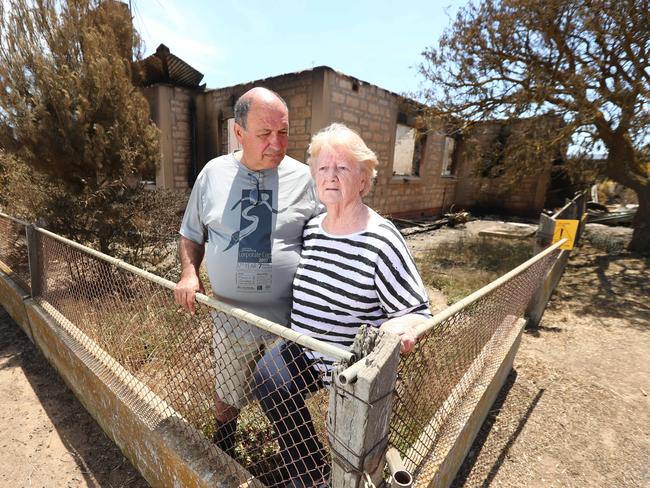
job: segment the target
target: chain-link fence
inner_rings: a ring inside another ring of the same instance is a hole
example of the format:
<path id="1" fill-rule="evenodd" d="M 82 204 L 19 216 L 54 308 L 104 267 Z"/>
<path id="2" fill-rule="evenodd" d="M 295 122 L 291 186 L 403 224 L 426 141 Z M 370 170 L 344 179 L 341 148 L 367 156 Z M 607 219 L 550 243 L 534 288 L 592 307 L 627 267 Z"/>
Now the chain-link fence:
<path id="1" fill-rule="evenodd" d="M 187 436 L 200 439 L 228 468 L 223 477 L 232 479 L 232 486 L 315 487 L 328 478 L 332 460 L 342 476 L 329 481 L 336 487 L 362 486 L 369 459 L 373 459 L 372 478 L 375 483 L 382 479 L 383 455 L 376 449 L 389 443 L 401 453 L 406 469 L 414 473 L 416 486 L 426 486 L 463 427 L 457 418 L 459 410 L 467 408 L 469 393 L 483 374 L 496 370 L 533 294 L 558 258 L 557 245 L 541 253 L 498 280 L 437 315 L 418 328 L 419 340 L 413 352 L 390 364 L 389 351 L 382 353 L 386 362 L 358 361 L 348 371 L 355 371 L 346 386 L 326 392 L 318 371 L 326 368 L 314 362 L 309 351 L 315 350 L 348 366 L 354 355 L 198 294 L 196 313 L 190 316 L 173 302 L 173 283 L 38 228 L 29 226 L 25 242 L 26 224 L 0 214 L 0 260 L 18 284 L 32 293 L 42 307 L 58 322 L 70 345 L 111 389 L 151 430 L 172 422 Z M 356 354 L 362 356 L 387 348 L 384 340 Z M 369 367 L 356 390 L 352 378 L 365 365 Z M 327 412 L 330 394 L 342 409 Z M 351 428 L 358 422 L 366 422 L 364 429 Z M 377 427 L 384 420 L 386 425 L 383 435 Z M 351 430 L 347 439 L 342 439 L 341 431 Z M 331 452 L 328 438 L 336 439 Z"/>
<path id="2" fill-rule="evenodd" d="M 421 334 L 414 350 L 400 360 L 396 385 L 396 397 L 391 420 L 390 442 L 402 455 L 407 469 L 414 474 L 417 486 L 426 486 L 448 452 L 451 443 L 455 443 L 463 424 L 451 421 L 462 406 L 466 396 L 481 374 L 488 369 L 496 371 L 504 354 L 497 354 L 513 330 L 518 327 L 529 300 L 557 258 L 559 250 L 553 249 L 541 258 L 535 257 L 520 267 L 518 271 L 482 289 L 438 315 L 421 329 Z"/>
<path id="3" fill-rule="evenodd" d="M 309 351 L 290 339 L 293 331 L 287 330 L 284 338 L 260 327 L 260 320 L 250 314 L 251 322 L 235 316 L 231 310 L 220 310 L 200 303 L 192 316 L 175 305 L 171 284 L 142 272 L 136 273 L 126 265 L 39 229 L 36 240 L 40 281 L 38 298 L 59 323 L 75 335 L 87 338 L 95 357 L 111 356 L 132 380 L 129 386 L 115 381 L 116 392 L 154 429 L 157 423 L 170 418 L 182 419 L 181 424 L 190 435 L 201 433 L 235 461 L 229 474 L 238 478 L 244 468 L 266 486 L 311 486 L 328 477 L 329 465 L 326 428 L 328 397 Z M 143 400 L 150 408 L 137 408 Z M 349 357 L 341 350 L 338 359 Z"/>
<path id="4" fill-rule="evenodd" d="M 30 274 L 29 267 L 28 250 L 26 238 L 26 228 L 28 224 L 24 222 L 4 214 L 0 213 L 0 262 L 6 266 L 1 269 L 8 274 L 16 284 L 22 288 L 25 292 L 30 293 Z"/>

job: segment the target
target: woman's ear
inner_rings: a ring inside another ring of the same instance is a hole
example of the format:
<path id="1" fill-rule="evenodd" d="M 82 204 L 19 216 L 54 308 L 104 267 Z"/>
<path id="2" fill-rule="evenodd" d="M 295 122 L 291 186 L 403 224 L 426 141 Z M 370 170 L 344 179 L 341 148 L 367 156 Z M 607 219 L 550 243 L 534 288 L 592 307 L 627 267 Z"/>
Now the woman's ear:
<path id="1" fill-rule="evenodd" d="M 364 194 L 368 184 L 370 184 L 369 183 L 366 177 L 364 176 L 361 181 L 362 184 L 360 190 L 360 195 L 363 195 Z"/>

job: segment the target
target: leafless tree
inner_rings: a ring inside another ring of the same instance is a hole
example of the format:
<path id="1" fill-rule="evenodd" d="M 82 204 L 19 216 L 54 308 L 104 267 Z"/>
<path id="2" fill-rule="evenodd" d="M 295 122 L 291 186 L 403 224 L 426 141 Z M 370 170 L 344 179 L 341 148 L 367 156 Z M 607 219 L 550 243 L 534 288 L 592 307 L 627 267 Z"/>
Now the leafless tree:
<path id="1" fill-rule="evenodd" d="M 437 116 L 447 115 L 450 121 L 462 121 L 466 126 L 480 120 L 518 118 L 552 114 L 564 123 L 554 136 L 535 137 L 535 124 L 530 124 L 530 137 L 518 138 L 545 150 L 570 138 L 583 154 L 606 153 L 605 174 L 610 178 L 636 191 L 639 202 L 630 249 L 645 253 L 650 253 L 650 180 L 647 166 L 650 159 L 650 6 L 647 0 L 481 0 L 461 9 L 452 25 L 443 34 L 437 46 L 425 50 L 421 71 L 427 82 L 421 96 Z"/>

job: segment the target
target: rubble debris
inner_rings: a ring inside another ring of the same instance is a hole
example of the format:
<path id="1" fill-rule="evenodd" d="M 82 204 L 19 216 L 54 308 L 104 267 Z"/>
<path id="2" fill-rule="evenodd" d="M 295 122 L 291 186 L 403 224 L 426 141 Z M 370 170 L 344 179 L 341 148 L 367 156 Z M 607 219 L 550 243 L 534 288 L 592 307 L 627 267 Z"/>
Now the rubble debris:
<path id="1" fill-rule="evenodd" d="M 459 211 L 461 212 L 448 213 L 443 216 L 449 220 L 449 226 L 453 227 L 456 225 L 465 223 L 473 219 L 470 213 L 465 211 Z"/>
<path id="2" fill-rule="evenodd" d="M 402 225 L 407 227 L 411 227 L 424 226 L 431 222 L 429 222 L 420 220 L 411 220 L 393 217 L 389 217 L 392 222 L 396 224 Z"/>
<path id="3" fill-rule="evenodd" d="M 600 204 L 593 202 L 589 202 L 587 205 L 587 223 L 597 223 L 616 226 L 622 225 L 631 224 L 636 214 L 638 208 L 637 204 L 618 205 L 610 206 Z"/>
<path id="4" fill-rule="evenodd" d="M 505 238 L 510 239 L 526 239 L 534 236 L 537 230 L 537 226 L 535 225 L 517 223 L 505 222 L 503 223 L 499 223 L 482 230 L 477 234 L 480 236 Z"/>
<path id="5" fill-rule="evenodd" d="M 462 211 L 460 212 L 444 214 L 443 218 L 432 221 L 415 221 L 390 217 L 389 218 L 393 223 L 397 224 L 398 228 L 403 236 L 408 236 L 437 229 L 443 226 L 455 227 L 460 224 L 467 222 L 472 219 L 471 215 L 468 212 Z"/>
<path id="6" fill-rule="evenodd" d="M 610 254 L 619 254 L 624 252 L 632 238 L 633 230 L 631 227 L 614 226 L 595 223 L 587 223 L 583 236 L 584 241 L 599 249 L 603 250 Z"/>

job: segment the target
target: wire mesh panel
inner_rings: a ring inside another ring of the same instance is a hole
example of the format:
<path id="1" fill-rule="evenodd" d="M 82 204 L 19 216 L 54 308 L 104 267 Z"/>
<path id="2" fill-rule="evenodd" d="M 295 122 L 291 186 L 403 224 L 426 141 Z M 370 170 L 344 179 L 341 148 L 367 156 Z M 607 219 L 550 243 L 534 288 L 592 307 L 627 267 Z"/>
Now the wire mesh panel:
<path id="1" fill-rule="evenodd" d="M 396 395 L 391 422 L 390 443 L 400 451 L 407 469 L 415 474 L 416 486 L 426 480 L 417 478 L 423 465 L 438 465 L 449 448 L 441 443 L 454 441 L 463 426 L 448 422 L 454 412 L 460 408 L 468 392 L 483 370 L 500 366 L 492 363 L 503 360 L 495 351 L 516 325 L 518 319 L 522 316 L 531 297 L 558 256 L 559 251 L 555 250 L 471 303 L 453 314 L 423 334 L 411 353 L 401 357 L 396 386 Z M 459 432 L 448 432 L 454 428 Z"/>
<path id="2" fill-rule="evenodd" d="M 37 238 L 43 280 L 39 297 L 40 302 L 55 311 L 52 315 L 61 322 L 69 321 L 136 379 L 141 389 L 152 392 L 148 397 L 164 415 L 181 418 L 188 433 L 200 432 L 217 447 L 246 469 L 266 486 L 315 486 L 329 474 L 329 459 L 326 429 L 328 398 L 315 364 L 308 352 L 297 344 L 267 332 L 223 312 L 198 303 L 195 315 L 188 314 L 175 304 L 172 290 L 40 232 Z"/>
<path id="3" fill-rule="evenodd" d="M 319 350 L 319 346 L 294 332 L 266 327 L 261 319 L 249 314 L 227 313 L 228 307 L 210 307 L 214 302 L 204 296 L 191 316 L 174 304 L 172 284 L 42 230 L 30 228 L 30 243 L 31 275 L 40 278 L 33 288 L 37 299 L 67 334 L 83 345 L 85 361 L 93 364 L 103 362 L 107 385 L 152 429 L 173 418 L 188 436 L 203 438 L 217 456 L 228 455 L 233 461 L 225 464 L 232 473 L 233 486 L 241 486 L 242 472 L 254 475 L 253 486 L 286 487 L 326 486 L 330 471 L 330 450 L 327 433 L 328 395 L 319 372 L 327 369 L 315 361 L 309 350 L 288 338 Z M 390 428 L 390 443 L 400 451 L 407 469 L 415 475 L 416 485 L 426 480 L 419 472 L 439 464 L 462 427 L 452 420 L 483 372 L 499 367 L 500 353 L 534 293 L 557 258 L 559 250 L 552 248 L 500 279 L 465 306 L 451 307 L 435 326 L 422 333 L 413 352 L 400 358 Z M 0 214 L 0 263 L 20 286 L 29 291 L 30 273 L 24 223 Z"/>
<path id="4" fill-rule="evenodd" d="M 7 272 L 15 283 L 28 293 L 30 292 L 30 276 L 27 244 L 26 239 L 26 223 L 20 221 L 0 213 L 0 260 L 5 266 L 2 271 Z"/>

